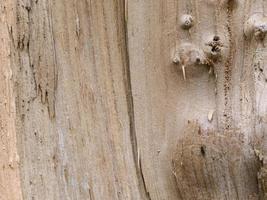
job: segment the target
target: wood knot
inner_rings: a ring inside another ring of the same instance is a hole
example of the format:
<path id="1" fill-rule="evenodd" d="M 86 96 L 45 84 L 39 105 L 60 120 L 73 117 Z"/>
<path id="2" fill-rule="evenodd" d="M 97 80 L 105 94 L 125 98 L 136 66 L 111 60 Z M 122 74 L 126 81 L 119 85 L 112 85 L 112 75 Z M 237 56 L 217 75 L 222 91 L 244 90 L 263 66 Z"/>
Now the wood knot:
<path id="1" fill-rule="evenodd" d="M 262 40 L 265 38 L 267 31 L 267 17 L 265 16 L 261 13 L 256 13 L 254 14 L 248 18 L 244 25 L 244 33 L 246 37 L 250 39 L 253 37 L 257 40 Z"/>
<path id="2" fill-rule="evenodd" d="M 180 66 L 182 70 L 184 81 L 186 78 L 186 69 L 189 68 L 193 68 L 200 65 L 211 65 L 211 62 L 207 57 L 203 50 L 197 46 L 193 44 L 189 43 L 183 43 L 175 50 L 173 58 L 173 63 Z"/>
<path id="3" fill-rule="evenodd" d="M 193 26 L 194 22 L 193 17 L 191 15 L 187 14 L 183 15 L 182 15 L 180 19 L 181 25 L 182 28 L 187 30 L 191 28 Z"/>

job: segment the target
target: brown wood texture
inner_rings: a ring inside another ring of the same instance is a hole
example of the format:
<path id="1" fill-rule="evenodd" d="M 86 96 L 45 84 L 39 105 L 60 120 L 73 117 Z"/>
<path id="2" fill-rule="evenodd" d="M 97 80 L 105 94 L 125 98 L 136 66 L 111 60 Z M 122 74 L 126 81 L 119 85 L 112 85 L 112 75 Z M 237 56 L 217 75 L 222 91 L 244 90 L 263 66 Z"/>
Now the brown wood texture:
<path id="1" fill-rule="evenodd" d="M 14 10 L 15 23 L 10 26 L 13 45 L 13 70 L 16 87 L 16 104 L 17 134 L 20 159 L 20 169 L 22 190 L 24 199 L 89 199 L 93 200 L 102 199 L 141 199 L 138 174 L 132 147 L 134 140 L 132 136 L 133 129 L 131 99 L 129 88 L 128 57 L 127 59 L 123 1 L 17 1 Z"/>
<path id="2" fill-rule="evenodd" d="M 0 60 L 0 88 L 1 92 L 0 103 L 1 146 L 0 163 L 0 199 L 7 200 L 23 199 L 28 200 L 131 200 L 183 200 L 264 199 L 267 192 L 266 158 L 267 144 L 265 136 L 267 129 L 267 56 L 266 45 L 267 37 L 262 40 L 244 36 L 244 24 L 254 13 L 263 16 L 267 14 L 267 1 L 263 0 L 64 0 L 2 0 L 0 4 L 0 41 L 1 45 Z M 184 48 L 202 56 L 210 52 L 210 43 L 216 34 L 220 39 L 221 56 L 216 61 L 199 57 L 199 64 L 186 65 L 186 80 L 184 80 L 181 64 L 189 64 L 184 56 L 179 64 L 173 64 L 174 52 Z M 193 16 L 193 26 L 189 29 L 181 27 L 180 20 L 185 13 Z"/>

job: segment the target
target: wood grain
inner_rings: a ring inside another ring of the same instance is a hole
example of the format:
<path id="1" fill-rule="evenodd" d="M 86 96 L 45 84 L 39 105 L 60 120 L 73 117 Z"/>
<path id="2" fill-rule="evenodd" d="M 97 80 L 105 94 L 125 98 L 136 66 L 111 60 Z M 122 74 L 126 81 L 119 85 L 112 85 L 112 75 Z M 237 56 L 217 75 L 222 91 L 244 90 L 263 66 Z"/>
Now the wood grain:
<path id="1" fill-rule="evenodd" d="M 21 164 L 20 168 L 22 189 L 24 199 L 89 199 L 93 200 L 102 199 L 141 199 L 140 174 L 137 169 L 137 154 L 134 150 L 134 134 L 133 115 L 131 105 L 131 93 L 129 83 L 128 63 L 127 58 L 124 14 L 124 1 L 57 1 L 29 1 L 23 0 L 17 2 L 16 9 L 17 18 L 13 28 L 14 52 L 13 58 L 15 62 L 13 68 L 16 79 L 17 131 L 19 152 L 21 159 Z"/>
<path id="2" fill-rule="evenodd" d="M 2 49 L 0 53 L 0 88 L 2 92 L 0 99 L 0 110 L 1 140 L 3 149 L 0 160 L 0 199 L 36 199 L 119 200 L 230 199 L 264 199 L 265 192 L 267 143 L 265 136 L 267 129 L 267 91 L 266 38 L 262 41 L 244 37 L 243 24 L 255 12 L 266 13 L 267 2 L 259 0 L 103 0 L 3 0 L 0 4 L 0 41 Z M 222 43 L 220 57 L 211 64 L 187 66 L 184 80 L 181 66 L 172 62 L 174 52 L 185 43 L 203 50 L 208 56 L 211 50 L 208 45 L 216 34 Z M 185 14 L 193 15 L 194 24 L 188 31 L 180 27 L 180 17 Z M 181 160 L 187 167 L 187 172 L 180 168 Z M 212 156 L 217 157 L 217 161 L 212 162 Z M 200 128 L 204 135 L 197 135 Z M 194 186 L 192 194 L 190 184 Z M 209 73 L 211 68 L 215 73 Z"/>
<path id="3" fill-rule="evenodd" d="M 19 152 L 17 147 L 16 124 L 16 112 L 15 95 L 14 90 L 15 86 L 13 74 L 12 70 L 11 51 L 9 35 L 8 23 L 12 18 L 12 9 L 8 6 L 12 5 L 12 1 L 4 1 L 0 3 L 0 41 L 1 45 L 0 58 L 1 65 L 0 66 L 0 89 L 1 93 L 0 98 L 0 146 L 1 150 L 0 157 L 0 199 L 7 200 L 21 200 L 22 196 L 20 178 L 20 172 L 19 168 L 20 162 Z"/>
<path id="4" fill-rule="evenodd" d="M 158 0 L 145 2 L 135 1 L 129 1 L 128 15 L 129 52 L 136 123 L 135 123 L 144 177 L 151 199 L 188 199 L 179 195 L 171 169 L 171 155 L 175 148 L 176 143 L 182 136 L 188 120 L 197 120 L 204 130 L 212 130 L 221 135 L 233 133 L 237 140 L 243 143 L 240 150 L 244 153 L 246 162 L 253 162 L 256 167 L 252 169 L 248 166 L 250 173 L 247 173 L 247 169 L 237 165 L 235 171 L 231 177 L 237 177 L 237 184 L 232 186 L 236 190 L 232 194 L 228 189 L 213 197 L 199 195 L 193 199 L 253 199 L 258 192 L 257 181 L 257 163 L 254 152 L 255 139 L 264 144 L 262 137 L 266 131 L 262 127 L 266 126 L 266 122 L 256 122 L 260 112 L 266 113 L 266 98 L 260 100 L 261 104 L 256 113 L 255 107 L 258 101 L 255 97 L 266 93 L 265 88 L 266 83 L 262 78 L 259 84 L 255 77 L 253 54 L 256 51 L 262 60 L 265 56 L 265 41 L 260 42 L 255 40 L 250 42 L 244 37 L 243 24 L 251 14 L 265 8 L 262 1 L 200 1 L 196 0 L 188 1 L 176 1 L 172 0 L 164 1 Z M 187 74 L 188 80 L 184 81 L 181 69 L 172 63 L 172 50 L 185 42 L 191 43 L 205 49 L 205 44 L 215 35 L 219 35 L 223 43 L 222 56 L 220 60 L 214 64 L 214 70 L 217 77 L 208 74 L 208 69 L 204 67 L 188 69 Z M 194 17 L 195 25 L 188 31 L 182 29 L 179 25 L 180 17 L 184 14 L 189 14 Z M 213 123 L 208 122 L 208 114 L 211 110 L 215 110 Z M 219 184 L 223 187 L 224 181 L 217 180 Z M 256 125 L 262 128 L 255 131 Z M 181 191 L 189 194 L 191 190 Z M 263 63 L 261 68 L 267 68 Z M 257 52 L 254 47 L 260 48 Z M 254 45 L 248 47 L 247 43 Z M 229 184 L 232 180 L 226 180 Z"/>

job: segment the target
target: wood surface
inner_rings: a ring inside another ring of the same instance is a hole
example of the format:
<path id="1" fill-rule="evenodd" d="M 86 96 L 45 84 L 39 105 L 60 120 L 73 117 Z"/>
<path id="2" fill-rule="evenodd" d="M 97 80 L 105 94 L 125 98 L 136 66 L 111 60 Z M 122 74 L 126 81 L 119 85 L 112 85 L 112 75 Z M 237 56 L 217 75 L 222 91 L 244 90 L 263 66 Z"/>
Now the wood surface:
<path id="1" fill-rule="evenodd" d="M 0 78 L 0 110 L 0 138 L 2 151 L 0 158 L 0 199 L 7 200 L 145 200 L 226 200 L 244 200 L 265 199 L 267 176 L 267 141 L 265 137 L 267 130 L 267 52 L 266 47 L 267 37 L 262 40 L 246 37 L 244 33 L 244 24 L 254 13 L 267 14 L 267 1 L 263 0 L 66 0 L 1 0 L 0 5 Z M 186 67 L 186 80 L 184 80 L 181 66 L 173 63 L 174 52 L 186 42 L 204 51 L 209 51 L 208 43 L 216 35 L 220 36 L 222 44 L 221 58 L 211 64 L 204 64 Z M 193 25 L 188 31 L 181 27 L 180 19 L 185 14 L 191 14 L 194 20 Z"/>

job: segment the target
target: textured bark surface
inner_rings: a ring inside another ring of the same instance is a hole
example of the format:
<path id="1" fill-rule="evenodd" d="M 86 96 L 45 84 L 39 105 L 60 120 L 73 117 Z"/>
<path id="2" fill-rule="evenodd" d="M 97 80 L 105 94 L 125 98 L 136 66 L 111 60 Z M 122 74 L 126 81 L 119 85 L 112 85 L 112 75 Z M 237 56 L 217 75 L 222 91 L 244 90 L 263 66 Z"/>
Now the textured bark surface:
<path id="1" fill-rule="evenodd" d="M 129 85 L 127 64 L 124 16 L 124 6 L 123 1 L 18 1 L 16 5 L 16 23 L 13 28 L 12 38 L 14 42 L 13 69 L 16 82 L 17 127 L 18 147 L 21 160 L 20 166 L 22 190 L 24 199 L 141 199 L 135 160 L 131 144 L 134 139 L 131 135 L 133 131 L 131 101 L 129 94 Z"/>
<path id="2" fill-rule="evenodd" d="M 214 132 L 214 130 L 203 130 L 199 124 L 195 122 L 188 122 L 181 139 L 178 141 L 177 148 L 173 156 L 173 173 L 176 178 L 177 187 L 181 199 L 235 199 L 248 199 L 253 200 L 259 199 L 257 180 L 256 176 L 259 169 L 259 165 L 256 157 L 252 156 L 254 153 L 250 146 L 244 143 L 241 138 L 236 137 L 238 132 L 227 131 L 222 134 Z"/>
<path id="3" fill-rule="evenodd" d="M 215 199 L 244 200 L 266 198 L 267 143 L 265 136 L 267 129 L 267 54 L 266 45 L 267 39 L 259 40 L 254 37 L 244 37 L 244 25 L 248 18 L 255 13 L 262 15 L 267 12 L 267 1 L 259 0 L 63 0 L 1 0 L 0 5 L 0 41 L 1 45 L 0 60 L 0 88 L 1 92 L 0 103 L 1 150 L 0 159 L 0 199 L 48 200 L 53 199 L 128 200 L 166 200 Z M 214 35 L 220 36 L 220 57 L 194 58 L 197 64 L 192 63 L 183 55 L 181 63 L 186 64 L 186 80 L 184 80 L 181 65 L 173 63 L 174 51 L 190 47 L 195 56 L 210 55 Z M 184 14 L 192 15 L 193 19 L 192 28 L 181 27 L 180 20 Z"/>
<path id="4" fill-rule="evenodd" d="M 11 200 L 21 200 L 22 198 L 20 179 L 19 160 L 19 153 L 17 149 L 16 124 L 15 92 L 14 94 L 15 86 L 13 76 L 12 65 L 10 57 L 11 53 L 10 49 L 11 49 L 9 38 L 9 33 L 7 27 L 7 23 L 10 19 L 10 14 L 13 10 L 7 7 L 11 4 L 8 0 L 0 3 L 0 41 L 1 45 L 0 58 L 0 89 L 1 93 L 0 98 L 0 147 L 1 151 L 0 158 L 0 199 Z"/>

